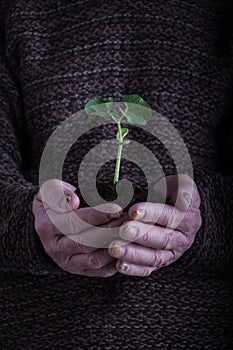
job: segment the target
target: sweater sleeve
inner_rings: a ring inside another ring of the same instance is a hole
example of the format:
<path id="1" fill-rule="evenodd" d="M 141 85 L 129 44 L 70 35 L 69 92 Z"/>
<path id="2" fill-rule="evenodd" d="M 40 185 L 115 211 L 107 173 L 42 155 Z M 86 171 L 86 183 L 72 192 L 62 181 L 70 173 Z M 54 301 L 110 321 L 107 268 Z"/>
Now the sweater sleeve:
<path id="1" fill-rule="evenodd" d="M 220 154 L 218 171 L 213 171 L 200 168 L 194 166 L 194 179 L 198 189 L 201 199 L 201 208 L 202 224 L 201 228 L 197 234 L 193 245 L 185 254 L 181 263 L 188 268 L 196 266 L 199 269 L 203 269 L 209 271 L 224 273 L 232 273 L 233 253 L 233 214 L 232 210 L 233 204 L 233 156 L 232 152 L 233 148 L 233 124 L 231 118 L 228 122 L 224 123 L 224 134 L 220 135 L 222 145 Z"/>
<path id="2" fill-rule="evenodd" d="M 32 211 L 32 202 L 35 195 L 38 191 L 39 187 L 27 181 L 23 174 L 24 155 L 23 152 L 23 116 L 19 91 L 13 78 L 6 66 L 3 53 L 3 42 L 0 41 L 1 50 L 0 61 L 0 165 L 0 196 L 1 200 L 0 211 L 0 270 L 4 272 L 43 274 L 53 273 L 57 274 L 64 273 L 46 254 L 34 228 L 34 217 Z"/>
<path id="3" fill-rule="evenodd" d="M 49 257 L 45 252 L 34 229 L 34 219 L 32 211 L 32 201 L 39 188 L 25 179 L 23 175 L 23 150 L 21 146 L 23 135 L 23 115 L 20 100 L 20 96 L 13 78 L 2 60 L 0 64 L 0 123 L 1 127 L 0 148 L 0 194 L 1 198 L 0 215 L 0 270 L 7 271 L 40 274 L 66 274 Z M 185 267 L 196 266 L 206 269 L 220 270 L 229 267 L 233 257 L 233 237 L 232 233 L 233 221 L 232 209 L 233 201 L 233 178 L 229 172 L 232 167 L 232 137 L 228 136 L 223 153 L 228 162 L 228 171 L 227 175 L 194 167 L 194 179 L 197 185 L 201 198 L 201 211 L 203 223 L 197 235 L 193 245 L 178 263 Z M 226 156 L 227 149 L 229 154 Z"/>

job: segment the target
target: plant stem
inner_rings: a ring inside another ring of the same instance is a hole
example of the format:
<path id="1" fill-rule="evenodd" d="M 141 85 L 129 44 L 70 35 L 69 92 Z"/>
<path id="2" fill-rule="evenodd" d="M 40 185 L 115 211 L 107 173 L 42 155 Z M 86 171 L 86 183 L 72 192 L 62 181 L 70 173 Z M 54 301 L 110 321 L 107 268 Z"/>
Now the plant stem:
<path id="1" fill-rule="evenodd" d="M 117 122 L 117 123 L 119 135 L 118 148 L 116 163 L 115 169 L 114 182 L 114 186 L 119 180 L 120 168 L 122 152 L 123 147 L 123 143 L 122 132 L 120 123 L 121 119 Z"/>
<path id="2" fill-rule="evenodd" d="M 121 159 L 123 145 L 122 143 L 118 143 L 118 149 L 116 163 L 115 171 L 114 180 L 114 186 L 119 180 L 120 169 Z"/>

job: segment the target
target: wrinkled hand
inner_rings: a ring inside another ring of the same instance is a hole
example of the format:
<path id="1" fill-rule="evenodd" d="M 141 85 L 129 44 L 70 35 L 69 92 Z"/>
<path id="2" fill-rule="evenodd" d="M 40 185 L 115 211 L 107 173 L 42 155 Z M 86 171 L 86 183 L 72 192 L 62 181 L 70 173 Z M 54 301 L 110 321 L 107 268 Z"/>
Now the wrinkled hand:
<path id="1" fill-rule="evenodd" d="M 129 211 L 129 216 L 132 220 L 123 224 L 119 232 L 121 239 L 114 240 L 109 247 L 109 253 L 114 257 L 118 259 L 116 266 L 119 272 L 133 276 L 148 276 L 154 271 L 160 268 L 168 265 L 177 260 L 186 250 L 190 248 L 201 225 L 200 202 L 200 197 L 196 186 L 193 181 L 189 176 L 181 174 L 179 177 L 179 188 L 178 185 L 178 176 L 169 176 L 157 183 L 154 190 L 162 196 L 165 183 L 167 187 L 166 200 L 170 204 L 138 203 L 132 206 Z"/>
<path id="2" fill-rule="evenodd" d="M 78 209 L 80 202 L 78 196 L 73 192 L 77 189 L 67 183 L 55 179 L 46 181 L 42 186 L 39 192 L 35 197 L 33 203 L 33 213 L 35 217 L 35 229 L 38 234 L 44 248 L 48 255 L 63 269 L 71 273 L 89 276 L 107 277 L 113 275 L 117 272 L 116 267 L 116 260 L 108 253 L 108 249 L 100 247 L 108 245 L 111 240 L 118 236 L 113 229 L 119 227 L 125 220 L 125 215 L 122 216 L 121 208 L 117 205 L 113 204 L 105 204 L 92 208 L 84 208 Z"/>

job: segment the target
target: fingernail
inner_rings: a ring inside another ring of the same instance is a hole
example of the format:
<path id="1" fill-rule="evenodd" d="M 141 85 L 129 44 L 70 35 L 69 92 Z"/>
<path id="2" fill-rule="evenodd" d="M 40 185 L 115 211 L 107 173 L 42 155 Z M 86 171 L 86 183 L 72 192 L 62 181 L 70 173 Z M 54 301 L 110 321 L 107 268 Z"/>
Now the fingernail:
<path id="1" fill-rule="evenodd" d="M 64 196 L 60 203 L 60 207 L 63 209 L 68 209 L 69 207 L 70 202 L 72 198 L 73 197 L 69 194 L 66 194 L 65 197 Z"/>
<path id="2" fill-rule="evenodd" d="M 123 264 L 122 262 L 119 266 L 119 270 L 122 272 L 126 272 L 129 271 L 130 267 L 130 265 L 123 262 Z"/>
<path id="3" fill-rule="evenodd" d="M 135 239 L 138 231 L 137 227 L 130 225 L 126 225 L 128 226 L 123 226 L 122 231 L 121 229 L 120 235 L 122 238 L 129 239 Z"/>
<path id="4" fill-rule="evenodd" d="M 192 199 L 189 193 L 185 192 L 184 191 L 183 196 L 188 204 L 189 207 L 192 203 Z"/>
<path id="5" fill-rule="evenodd" d="M 110 248 L 111 253 L 114 257 L 118 257 L 123 255 L 125 251 L 125 248 L 119 244 L 115 244 L 111 247 Z"/>
<path id="6" fill-rule="evenodd" d="M 123 213 L 118 212 L 114 212 L 109 214 L 108 213 L 108 218 L 111 219 L 117 219 L 121 218 L 122 214 Z"/>
<path id="7" fill-rule="evenodd" d="M 139 209 L 135 211 L 132 216 L 133 219 L 142 219 L 145 215 L 145 210 Z"/>

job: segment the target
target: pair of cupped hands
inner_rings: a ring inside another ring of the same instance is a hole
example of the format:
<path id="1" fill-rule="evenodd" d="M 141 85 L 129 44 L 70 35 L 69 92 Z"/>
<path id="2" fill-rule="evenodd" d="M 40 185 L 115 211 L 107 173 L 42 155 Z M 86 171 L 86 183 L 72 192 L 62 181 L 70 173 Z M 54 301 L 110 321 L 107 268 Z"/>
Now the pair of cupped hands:
<path id="1" fill-rule="evenodd" d="M 111 203 L 99 205 L 95 207 L 79 208 L 80 200 L 75 192 L 76 188 L 69 184 L 56 179 L 49 180 L 43 184 L 39 192 L 33 200 L 33 213 L 35 217 L 35 229 L 47 254 L 55 261 L 60 268 L 73 274 L 100 277 L 109 277 L 119 272 L 125 275 L 143 277 L 148 276 L 154 271 L 169 265 L 182 256 L 184 252 L 190 248 L 202 223 L 200 211 L 200 197 L 195 183 L 187 174 L 166 176 L 154 186 L 154 191 L 164 197 L 164 202 L 169 204 L 145 202 L 136 203 L 130 207 L 127 213 L 123 213 L 119 205 Z M 166 194 L 164 195 L 164 185 L 166 185 Z M 106 246 L 106 237 L 108 237 L 109 242 Z M 105 245 L 101 245 L 105 240 Z"/>

